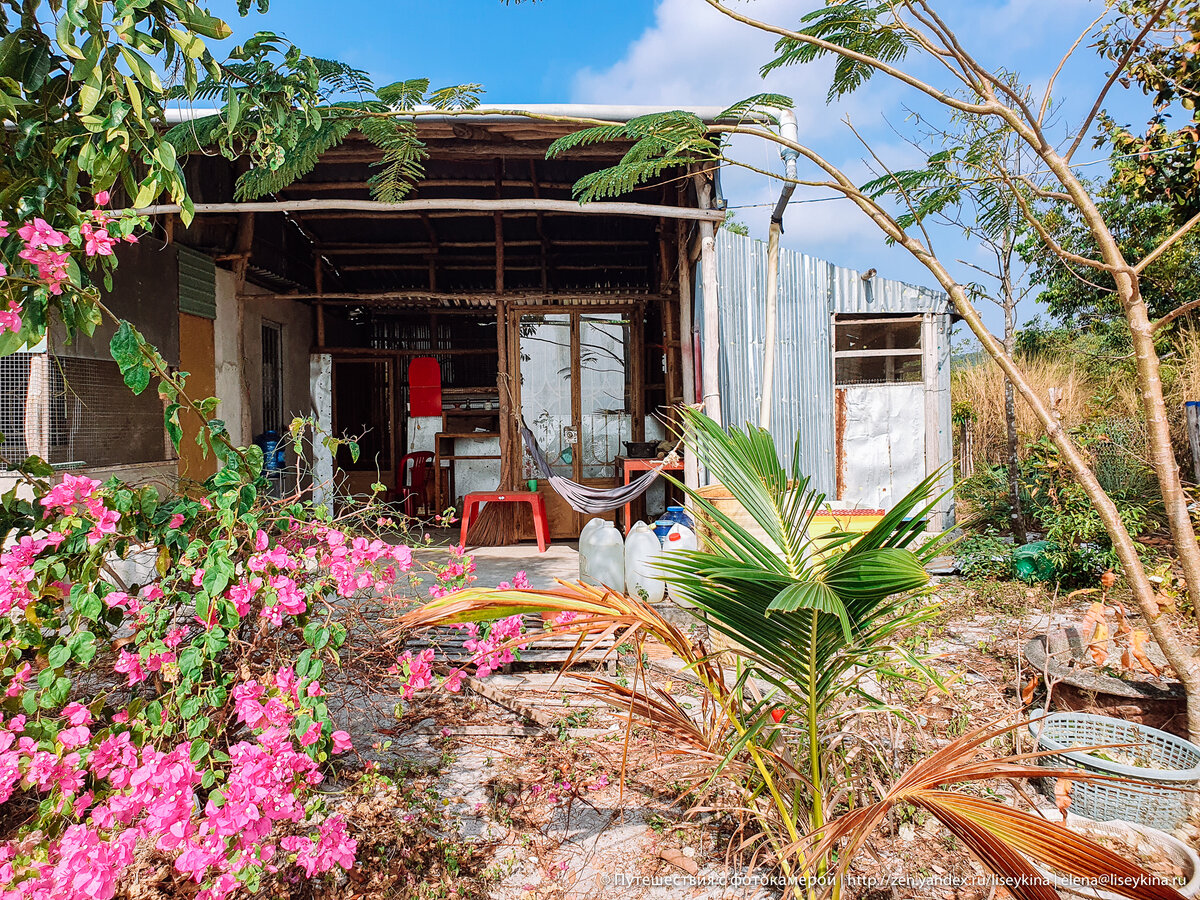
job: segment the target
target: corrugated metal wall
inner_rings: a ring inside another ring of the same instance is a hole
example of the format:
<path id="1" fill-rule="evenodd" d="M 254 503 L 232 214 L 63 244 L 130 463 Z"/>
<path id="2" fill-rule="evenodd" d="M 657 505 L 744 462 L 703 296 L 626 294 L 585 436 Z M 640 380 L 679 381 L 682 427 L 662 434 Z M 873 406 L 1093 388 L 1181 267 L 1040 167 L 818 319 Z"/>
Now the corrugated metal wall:
<path id="1" fill-rule="evenodd" d="M 932 313 L 944 316 L 943 327 L 933 329 L 946 346 L 937 348 L 937 359 L 948 358 L 949 297 L 943 293 L 876 276 L 864 282 L 860 273 L 792 250 L 780 249 L 776 364 L 771 429 L 788 465 L 793 446 L 798 446 L 802 471 L 811 476 L 818 490 L 836 497 L 832 323 L 834 313 Z M 723 422 L 738 425 L 759 420 L 765 317 L 767 244 L 721 229 L 717 239 L 718 282 L 721 352 L 720 386 Z M 697 322 L 703 314 L 703 296 L 696 297 Z M 945 429 L 949 428 L 949 404 L 945 404 Z M 702 291 L 696 277 L 697 293 Z"/>

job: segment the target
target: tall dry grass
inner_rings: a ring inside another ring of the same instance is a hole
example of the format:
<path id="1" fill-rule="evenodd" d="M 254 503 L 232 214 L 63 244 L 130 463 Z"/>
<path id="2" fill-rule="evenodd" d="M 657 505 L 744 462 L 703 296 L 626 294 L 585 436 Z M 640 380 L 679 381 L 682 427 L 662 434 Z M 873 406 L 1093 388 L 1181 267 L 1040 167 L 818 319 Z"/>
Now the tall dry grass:
<path id="1" fill-rule="evenodd" d="M 1173 353 L 1168 362 L 1164 376 L 1164 392 L 1166 396 L 1172 439 L 1177 458 L 1186 477 L 1192 472 L 1190 446 L 1188 437 L 1184 405 L 1185 401 L 1200 401 L 1200 328 L 1190 325 L 1180 330 L 1174 342 Z"/>
<path id="2" fill-rule="evenodd" d="M 1049 401 L 1051 388 L 1059 389 L 1057 408 L 1065 428 L 1072 430 L 1088 422 L 1129 420 L 1140 424 L 1144 419 L 1140 391 L 1131 367 L 1113 367 L 1107 378 L 1091 374 L 1068 356 L 1053 358 L 1040 355 L 1017 358 L 1036 393 Z M 969 414 L 975 464 L 1000 464 L 1006 459 L 1003 376 L 995 362 L 987 359 L 954 370 L 951 381 L 952 398 L 955 409 Z M 1191 474 L 1191 453 L 1186 429 L 1185 400 L 1200 400 L 1200 327 L 1190 326 L 1180 331 L 1168 352 L 1163 354 L 1162 379 L 1173 445 L 1185 477 Z M 1016 401 L 1018 444 L 1023 456 L 1024 446 L 1044 433 L 1040 424 L 1018 394 Z M 955 441 L 961 438 L 956 427 Z"/>
<path id="3" fill-rule="evenodd" d="M 1006 458 L 1007 440 L 1006 434 L 1003 373 L 991 359 L 954 370 L 951 380 L 951 391 L 954 408 L 969 413 L 969 427 L 973 438 L 973 455 L 977 464 L 999 464 Z M 1091 402 L 1097 391 L 1084 372 L 1068 360 L 1053 360 L 1038 356 L 1017 359 L 1033 390 L 1049 403 L 1052 389 L 1057 389 L 1055 407 L 1065 428 L 1074 429 L 1087 419 Z M 1042 425 L 1018 394 L 1015 405 L 1019 448 L 1043 434 Z"/>

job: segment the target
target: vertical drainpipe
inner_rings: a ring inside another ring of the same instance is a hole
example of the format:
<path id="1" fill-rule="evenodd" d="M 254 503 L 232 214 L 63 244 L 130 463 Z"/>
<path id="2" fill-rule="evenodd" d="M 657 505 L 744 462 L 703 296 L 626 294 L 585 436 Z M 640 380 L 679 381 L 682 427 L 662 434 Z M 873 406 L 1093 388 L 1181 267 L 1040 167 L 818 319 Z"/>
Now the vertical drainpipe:
<path id="1" fill-rule="evenodd" d="M 768 244 L 767 284 L 761 397 L 760 402 L 760 426 L 769 430 L 773 395 L 773 386 L 777 339 L 779 251 L 779 243 L 783 228 L 783 217 L 788 203 L 796 187 L 795 183 L 798 152 L 787 146 L 781 148 L 780 154 L 785 164 L 785 175 L 788 180 L 784 184 L 771 217 Z M 784 109 L 779 112 L 780 132 L 782 137 L 794 143 L 798 142 L 798 129 L 793 109 Z"/>

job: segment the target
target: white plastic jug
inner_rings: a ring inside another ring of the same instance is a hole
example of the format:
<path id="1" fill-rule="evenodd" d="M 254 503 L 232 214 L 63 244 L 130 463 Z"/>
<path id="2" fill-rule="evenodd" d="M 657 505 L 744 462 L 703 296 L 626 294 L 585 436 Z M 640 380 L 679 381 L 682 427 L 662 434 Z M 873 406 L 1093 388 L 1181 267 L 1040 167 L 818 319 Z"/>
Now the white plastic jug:
<path id="1" fill-rule="evenodd" d="M 591 535 L 606 524 L 605 520 L 599 517 L 592 517 L 583 527 L 579 536 L 578 547 L 579 579 L 583 581 L 589 580 L 588 552 L 591 548 Z"/>
<path id="2" fill-rule="evenodd" d="M 662 552 L 661 545 L 658 538 L 650 526 L 639 520 L 632 527 L 625 541 L 625 576 L 626 594 L 652 604 L 661 602 L 665 589 L 665 584 L 654 566 Z M 642 590 L 646 596 L 642 597 Z"/>
<path id="3" fill-rule="evenodd" d="M 677 522 L 668 532 L 662 544 L 661 559 L 670 562 L 673 554 L 683 551 L 694 551 L 698 549 L 698 542 L 695 532 L 686 525 Z M 683 605 L 691 605 L 672 594 L 672 599 Z"/>
<path id="4" fill-rule="evenodd" d="M 669 531 L 662 545 L 664 552 L 689 551 L 694 551 L 698 549 L 698 542 L 695 532 L 686 525 L 677 522 Z"/>
<path id="5" fill-rule="evenodd" d="M 581 557 L 586 557 L 584 580 L 591 584 L 606 586 L 618 591 L 624 591 L 624 542 L 622 536 L 613 523 L 605 521 L 589 533 L 586 542 L 581 534 L 580 547 Z"/>

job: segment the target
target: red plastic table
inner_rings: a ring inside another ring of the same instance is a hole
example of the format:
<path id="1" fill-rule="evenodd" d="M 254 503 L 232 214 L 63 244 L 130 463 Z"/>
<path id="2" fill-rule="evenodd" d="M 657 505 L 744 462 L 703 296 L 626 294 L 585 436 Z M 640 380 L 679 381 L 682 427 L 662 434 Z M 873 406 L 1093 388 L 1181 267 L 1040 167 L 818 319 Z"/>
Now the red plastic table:
<path id="1" fill-rule="evenodd" d="M 676 463 L 668 465 L 663 464 L 663 460 L 656 458 L 634 458 L 622 457 L 620 459 L 624 486 L 629 485 L 632 479 L 632 472 L 643 472 L 654 468 L 658 468 L 664 471 L 681 472 L 685 469 L 682 460 Z M 628 535 L 631 525 L 631 503 L 626 503 L 623 508 L 623 525 L 625 534 Z"/>
<path id="2" fill-rule="evenodd" d="M 519 491 L 508 491 L 504 492 L 473 492 L 465 495 L 463 503 L 463 512 L 460 535 L 460 543 L 465 546 L 470 525 L 478 516 L 480 504 L 492 502 L 525 502 L 531 505 L 534 527 L 540 552 L 545 552 L 550 542 L 547 516 L 543 497 L 539 492 Z"/>

